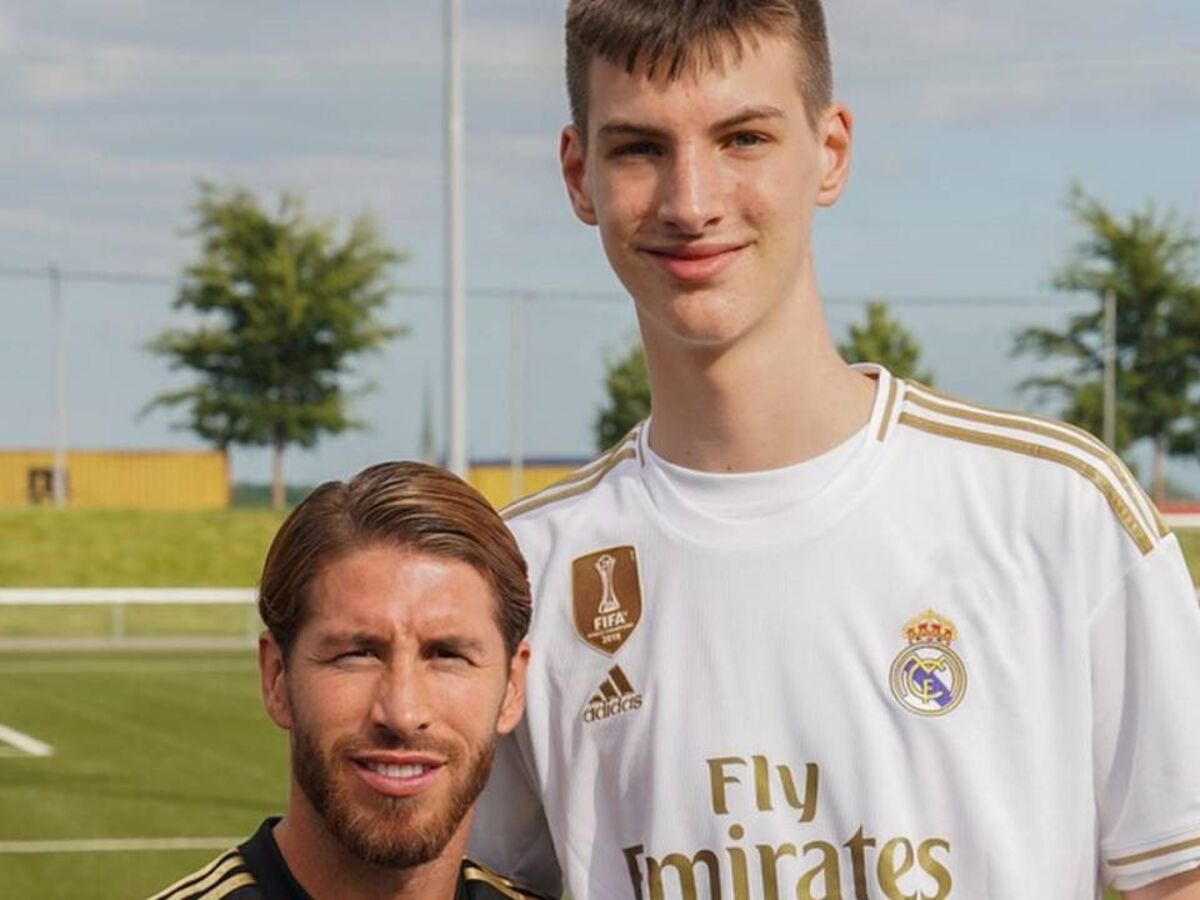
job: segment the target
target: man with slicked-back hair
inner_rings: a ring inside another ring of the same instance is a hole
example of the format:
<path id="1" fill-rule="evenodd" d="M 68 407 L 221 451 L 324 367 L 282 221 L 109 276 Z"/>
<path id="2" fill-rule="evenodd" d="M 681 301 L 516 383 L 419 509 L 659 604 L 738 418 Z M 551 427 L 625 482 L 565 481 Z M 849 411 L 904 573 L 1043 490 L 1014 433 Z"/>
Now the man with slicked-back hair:
<path id="1" fill-rule="evenodd" d="M 512 731 L 522 713 L 530 600 L 525 563 L 503 522 L 476 491 L 449 472 L 419 463 L 385 463 L 368 468 L 349 481 L 318 486 L 287 518 L 270 547 L 261 579 L 259 609 L 267 629 L 258 642 L 262 695 L 268 714 L 290 737 L 291 775 L 287 814 L 266 819 L 250 839 L 163 891 L 154 900 L 515 900 L 541 896 L 463 857 L 474 802 L 490 771 L 497 738 Z"/>
<path id="2" fill-rule="evenodd" d="M 848 180 L 853 118 L 835 98 L 821 0 L 570 0 L 565 24 L 571 123 L 563 130 L 559 156 L 568 198 L 579 220 L 597 228 L 607 259 L 632 298 L 648 362 L 653 414 L 606 454 L 558 485 L 511 506 L 505 514 L 528 560 L 534 597 L 525 721 L 501 744 L 472 837 L 472 854 L 552 893 L 565 883 L 575 900 L 779 900 L 1095 900 L 1109 884 L 1135 900 L 1200 899 L 1200 610 L 1177 542 L 1122 462 L 1094 437 L 1057 422 L 992 410 L 839 359 L 822 311 L 810 239 L 816 209 L 835 205 Z"/>

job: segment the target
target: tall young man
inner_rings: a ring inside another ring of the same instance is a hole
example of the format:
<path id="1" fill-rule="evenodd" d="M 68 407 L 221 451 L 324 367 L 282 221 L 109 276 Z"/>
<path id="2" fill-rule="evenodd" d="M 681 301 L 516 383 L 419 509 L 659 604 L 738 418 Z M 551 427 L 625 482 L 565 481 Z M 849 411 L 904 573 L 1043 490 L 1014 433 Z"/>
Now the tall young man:
<path id="1" fill-rule="evenodd" d="M 1200 616 L 1177 543 L 1119 461 L 1092 437 L 1056 423 L 985 409 L 838 359 L 823 319 L 810 245 L 813 209 L 836 202 L 849 172 L 852 117 L 832 97 L 820 0 L 572 0 L 567 14 L 568 82 L 574 119 L 561 138 L 562 169 L 575 214 L 598 229 L 609 261 L 634 300 L 650 370 L 654 414 L 608 454 L 563 483 L 509 509 L 509 522 L 526 553 L 536 594 L 526 723 L 503 748 L 476 827 L 476 853 L 549 888 L 563 878 L 575 898 L 926 898 L 1091 900 L 1107 882 L 1135 898 L 1200 897 Z"/>
<path id="2" fill-rule="evenodd" d="M 365 470 L 348 483 L 330 482 L 316 489 L 287 519 L 270 548 L 261 580 L 260 611 L 269 631 L 259 640 L 262 693 L 269 716 L 291 736 L 291 788 L 286 816 L 267 819 L 251 839 L 157 895 L 162 900 L 492 900 L 537 897 L 463 857 L 473 804 L 487 777 L 498 736 L 510 732 L 521 716 L 528 648 L 523 640 L 530 613 L 526 567 L 508 530 L 479 494 L 449 472 L 416 463 L 387 463 Z"/>

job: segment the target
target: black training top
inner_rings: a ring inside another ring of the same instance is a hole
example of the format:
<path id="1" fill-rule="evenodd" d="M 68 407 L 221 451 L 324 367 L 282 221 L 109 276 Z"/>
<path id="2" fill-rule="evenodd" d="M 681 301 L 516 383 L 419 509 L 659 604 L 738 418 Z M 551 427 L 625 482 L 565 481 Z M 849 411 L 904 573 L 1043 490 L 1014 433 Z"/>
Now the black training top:
<path id="1" fill-rule="evenodd" d="M 250 839 L 154 896 L 151 900 L 313 900 L 291 873 L 274 839 L 272 831 L 279 817 L 267 818 Z M 545 896 L 524 888 L 472 861 L 463 859 L 454 900 L 551 900 Z"/>

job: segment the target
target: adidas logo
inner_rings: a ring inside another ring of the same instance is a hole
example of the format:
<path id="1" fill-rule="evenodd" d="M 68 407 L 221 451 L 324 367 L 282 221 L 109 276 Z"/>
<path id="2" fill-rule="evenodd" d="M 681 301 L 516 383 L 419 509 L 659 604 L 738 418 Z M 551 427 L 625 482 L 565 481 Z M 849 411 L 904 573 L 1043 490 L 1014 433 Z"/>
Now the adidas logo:
<path id="1" fill-rule="evenodd" d="M 619 665 L 610 669 L 606 678 L 585 705 L 582 715 L 585 724 L 605 720 L 641 708 L 643 697 L 634 688 Z"/>

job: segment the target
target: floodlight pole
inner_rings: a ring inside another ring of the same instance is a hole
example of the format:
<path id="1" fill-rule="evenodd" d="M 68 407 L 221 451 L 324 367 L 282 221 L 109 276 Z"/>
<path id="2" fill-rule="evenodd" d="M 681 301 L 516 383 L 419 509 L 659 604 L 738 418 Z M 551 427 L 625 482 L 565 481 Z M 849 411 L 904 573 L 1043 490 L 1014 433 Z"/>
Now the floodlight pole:
<path id="1" fill-rule="evenodd" d="M 1116 370 L 1117 358 L 1116 339 L 1117 317 L 1117 299 L 1114 291 L 1110 289 L 1104 295 L 1103 408 L 1103 442 L 1111 448 L 1115 446 L 1116 440 Z"/>
<path id="2" fill-rule="evenodd" d="M 47 269 L 51 298 L 53 345 L 53 458 L 51 477 L 53 501 L 56 509 L 64 509 L 67 504 L 67 484 L 65 405 L 65 360 L 61 287 L 61 272 L 57 264 L 51 263 Z"/>
<path id="3" fill-rule="evenodd" d="M 468 475 L 467 440 L 466 335 L 465 270 L 463 208 L 463 108 L 461 31 L 463 0 L 444 0 L 445 32 L 445 174 L 446 178 L 445 217 L 446 308 L 445 313 L 447 383 L 446 411 L 447 467 L 464 478 Z"/>
<path id="4" fill-rule="evenodd" d="M 524 349 L 524 328 L 526 296 L 522 294 L 514 294 L 511 299 L 510 394 L 510 480 L 511 500 L 515 501 L 524 494 L 524 374 L 525 370 Z"/>

